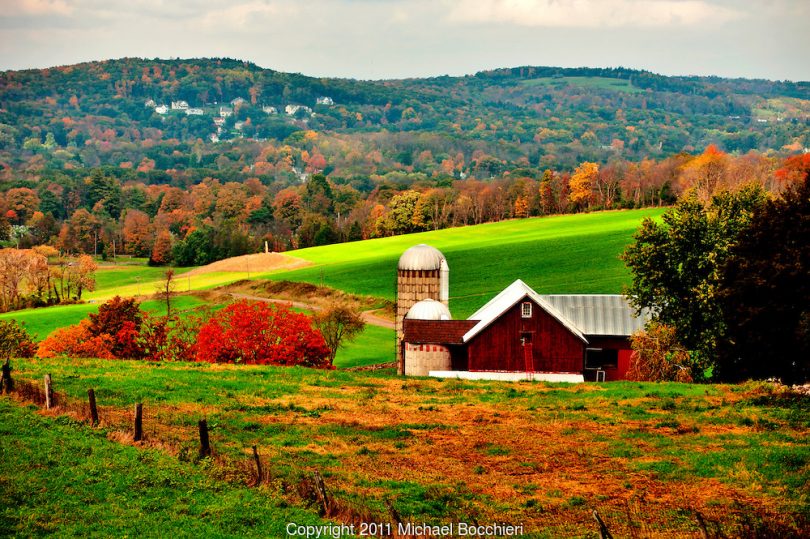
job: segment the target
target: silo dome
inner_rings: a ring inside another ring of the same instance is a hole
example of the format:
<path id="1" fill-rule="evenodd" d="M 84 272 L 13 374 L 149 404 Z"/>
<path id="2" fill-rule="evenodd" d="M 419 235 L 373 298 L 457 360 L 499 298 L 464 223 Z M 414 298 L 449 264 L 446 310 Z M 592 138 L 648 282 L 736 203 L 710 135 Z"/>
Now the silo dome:
<path id="1" fill-rule="evenodd" d="M 405 316 L 406 319 L 419 320 L 451 320 L 452 316 L 447 306 L 440 302 L 430 299 L 424 299 L 414 304 Z"/>
<path id="2" fill-rule="evenodd" d="M 420 244 L 406 250 L 400 257 L 398 265 L 398 270 L 436 270 L 440 269 L 441 263 L 445 258 L 443 254 L 438 250 L 426 244 Z"/>

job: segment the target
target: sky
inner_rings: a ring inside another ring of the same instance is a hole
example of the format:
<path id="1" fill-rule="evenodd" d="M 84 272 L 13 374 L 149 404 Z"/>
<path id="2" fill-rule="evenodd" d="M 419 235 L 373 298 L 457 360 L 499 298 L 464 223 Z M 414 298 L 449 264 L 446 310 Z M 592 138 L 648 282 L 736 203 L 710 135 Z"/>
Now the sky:
<path id="1" fill-rule="evenodd" d="M 375 79 L 471 74 L 481 70 L 528 65 L 574 67 L 629 67 L 669 75 L 704 75 L 810 81 L 810 0 L 253 0 L 0 0 L 0 70 L 39 68 L 124 57 L 171 58 L 228 57 L 254 62 L 262 67 L 312 76 Z"/>

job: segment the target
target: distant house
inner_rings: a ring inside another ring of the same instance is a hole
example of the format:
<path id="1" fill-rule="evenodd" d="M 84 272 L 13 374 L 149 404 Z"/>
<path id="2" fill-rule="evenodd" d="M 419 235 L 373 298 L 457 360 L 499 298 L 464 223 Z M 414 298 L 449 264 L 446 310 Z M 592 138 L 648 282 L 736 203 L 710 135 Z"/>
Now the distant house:
<path id="1" fill-rule="evenodd" d="M 234 107 L 236 107 L 246 103 L 246 100 L 241 97 L 234 98 L 236 99 L 231 100 L 230 104 Z"/>
<path id="2" fill-rule="evenodd" d="M 262 111 L 268 115 L 273 114 L 277 114 L 278 112 L 275 106 L 268 106 L 266 105 L 262 107 Z"/>
<path id="3" fill-rule="evenodd" d="M 188 115 L 203 115 L 205 111 L 201 108 L 189 108 L 185 110 L 185 114 Z"/>
<path id="4" fill-rule="evenodd" d="M 221 106 L 219 109 L 219 114 L 221 118 L 226 118 L 232 115 L 233 113 L 233 109 L 229 107 Z"/>
<path id="5" fill-rule="evenodd" d="M 321 97 L 316 98 L 316 104 L 321 105 L 331 106 L 335 104 L 331 97 L 323 96 Z"/>
<path id="6" fill-rule="evenodd" d="M 174 110 L 185 110 L 189 109 L 189 105 L 188 102 L 181 100 L 177 101 L 172 101 L 171 104 L 171 109 Z"/>
<path id="7" fill-rule="evenodd" d="M 210 141 L 214 143 L 216 143 L 220 141 L 219 136 L 216 134 L 211 134 L 209 137 Z"/>
<path id="8" fill-rule="evenodd" d="M 290 104 L 285 107 L 286 114 L 291 116 L 296 114 L 299 110 L 303 111 L 308 114 L 312 114 L 312 109 L 306 106 L 302 105 L 294 105 Z"/>
<path id="9" fill-rule="evenodd" d="M 166 105 L 160 105 L 155 107 L 155 112 L 159 114 L 164 115 L 168 113 L 169 109 Z"/>
<path id="10" fill-rule="evenodd" d="M 241 121 L 237 121 L 236 123 L 235 121 L 234 127 L 236 130 L 240 130 L 241 131 L 243 129 L 244 125 L 245 122 Z"/>
<path id="11" fill-rule="evenodd" d="M 156 107 L 156 102 L 152 99 L 148 99 L 144 104 L 145 107 L 154 108 Z"/>
<path id="12" fill-rule="evenodd" d="M 224 125 L 226 121 L 225 118 L 221 117 L 215 117 L 213 120 L 214 124 L 218 126 L 220 126 Z"/>

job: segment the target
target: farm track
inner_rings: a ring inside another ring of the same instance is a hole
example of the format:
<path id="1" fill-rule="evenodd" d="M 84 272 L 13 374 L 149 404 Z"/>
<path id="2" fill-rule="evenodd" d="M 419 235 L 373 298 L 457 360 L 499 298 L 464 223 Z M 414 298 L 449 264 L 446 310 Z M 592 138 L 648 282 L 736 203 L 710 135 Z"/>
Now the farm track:
<path id="1" fill-rule="evenodd" d="M 268 303 L 283 304 L 296 308 L 314 311 L 321 311 L 323 307 L 315 304 L 279 298 L 271 298 L 239 293 L 230 293 L 230 296 L 238 300 L 242 300 L 259 301 Z M 394 330 L 395 326 L 394 322 L 375 314 L 375 310 L 362 311 L 361 316 L 366 323 L 371 325 Z"/>

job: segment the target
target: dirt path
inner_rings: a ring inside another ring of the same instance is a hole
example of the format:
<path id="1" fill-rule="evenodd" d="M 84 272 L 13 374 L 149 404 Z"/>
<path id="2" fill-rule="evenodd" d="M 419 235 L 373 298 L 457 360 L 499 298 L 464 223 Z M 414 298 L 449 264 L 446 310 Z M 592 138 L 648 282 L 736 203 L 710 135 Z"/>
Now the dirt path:
<path id="1" fill-rule="evenodd" d="M 285 304 L 296 308 L 314 311 L 319 311 L 323 308 L 317 305 L 285 299 L 271 298 L 267 298 L 253 295 L 238 293 L 230 293 L 231 297 L 237 299 L 241 299 L 271 303 Z M 395 329 L 395 325 L 393 321 L 389 320 L 378 315 L 372 310 L 361 312 L 362 319 L 368 324 L 389 329 Z"/>

